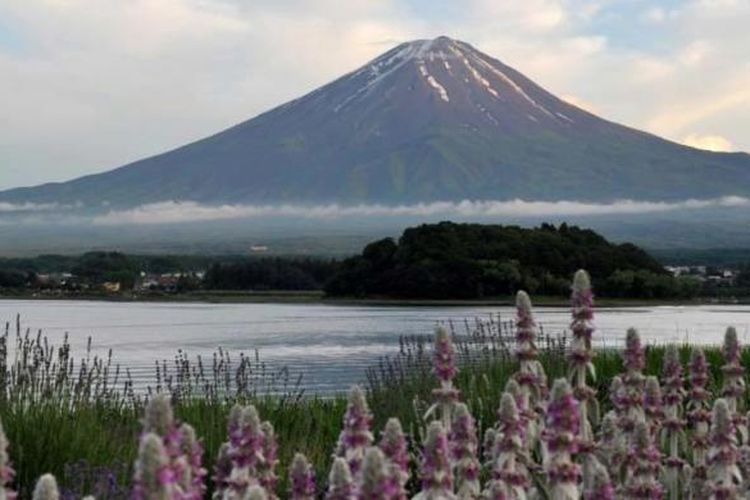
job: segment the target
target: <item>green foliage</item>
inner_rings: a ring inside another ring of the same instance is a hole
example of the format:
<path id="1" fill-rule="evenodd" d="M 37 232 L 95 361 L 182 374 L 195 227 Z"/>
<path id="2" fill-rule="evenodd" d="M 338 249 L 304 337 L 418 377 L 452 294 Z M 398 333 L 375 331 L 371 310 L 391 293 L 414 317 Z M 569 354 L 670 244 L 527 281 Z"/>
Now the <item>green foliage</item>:
<path id="1" fill-rule="evenodd" d="M 219 263 L 214 263 L 206 274 L 204 286 L 206 289 L 221 290 L 317 290 L 321 289 L 326 279 L 333 274 L 339 265 L 337 261 L 332 260 L 280 258 L 264 258 L 250 259 L 240 262 L 223 264 Z"/>
<path id="2" fill-rule="evenodd" d="M 563 224 L 558 227 L 548 224 L 532 229 L 510 226 L 469 224 L 442 222 L 406 229 L 397 243 L 391 239 L 380 240 L 367 245 L 361 255 L 345 260 L 339 271 L 327 284 L 326 293 L 336 296 L 388 296 L 417 298 L 464 299 L 511 294 L 520 289 L 533 293 L 552 295 L 567 295 L 570 277 L 579 267 L 588 269 L 600 294 L 621 297 L 687 297 L 697 293 L 692 283 L 679 282 L 666 273 L 662 266 L 641 249 L 629 243 L 615 245 L 593 231 Z M 616 284 L 627 283 L 625 290 L 615 289 Z"/>

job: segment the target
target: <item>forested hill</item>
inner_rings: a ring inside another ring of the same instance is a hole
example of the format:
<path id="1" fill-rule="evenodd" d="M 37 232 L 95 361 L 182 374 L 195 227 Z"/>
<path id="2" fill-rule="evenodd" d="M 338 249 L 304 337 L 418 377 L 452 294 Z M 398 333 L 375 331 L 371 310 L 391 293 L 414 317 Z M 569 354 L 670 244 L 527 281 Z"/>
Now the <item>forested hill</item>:
<path id="1" fill-rule="evenodd" d="M 631 243 L 613 244 L 593 231 L 563 224 L 558 227 L 548 224 L 531 229 L 514 226 L 468 224 L 442 222 L 407 229 L 397 242 L 389 238 L 373 242 L 365 247 L 362 254 L 345 260 L 337 273 L 328 283 L 325 291 L 332 296 L 435 298 L 473 298 L 510 294 L 521 288 L 536 294 L 560 295 L 569 293 L 570 278 L 577 269 L 584 268 L 590 271 L 598 295 L 648 297 L 683 297 L 696 294 L 700 286 L 693 280 L 672 278 L 661 265 L 643 250 Z"/>

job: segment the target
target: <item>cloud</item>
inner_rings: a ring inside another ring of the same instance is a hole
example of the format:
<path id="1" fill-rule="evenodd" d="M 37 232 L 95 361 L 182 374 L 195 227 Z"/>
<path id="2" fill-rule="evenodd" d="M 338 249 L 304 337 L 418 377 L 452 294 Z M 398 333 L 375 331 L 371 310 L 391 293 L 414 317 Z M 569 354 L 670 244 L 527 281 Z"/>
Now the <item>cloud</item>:
<path id="1" fill-rule="evenodd" d="M 724 137 L 716 135 L 710 135 L 690 134 L 682 140 L 683 144 L 696 148 L 710 151 L 725 152 L 734 151 L 735 149 L 732 143 Z"/>
<path id="2" fill-rule="evenodd" d="M 314 219 L 415 216 L 420 217 L 444 216 L 482 217 L 552 216 L 638 214 L 719 207 L 750 206 L 750 199 L 739 197 L 724 197 L 704 200 L 691 199 L 679 202 L 659 202 L 624 200 L 604 204 L 569 201 L 556 202 L 515 200 L 505 201 L 484 201 L 438 202 L 391 206 L 375 204 L 346 206 L 335 204 L 309 206 L 289 204 L 275 205 L 205 205 L 189 201 L 180 202 L 172 201 L 148 204 L 124 211 L 113 211 L 94 218 L 93 224 L 104 226 L 129 225 L 146 225 L 250 218 L 287 217 Z"/>
<path id="3" fill-rule="evenodd" d="M 38 212 L 48 212 L 68 209 L 72 207 L 57 204 L 55 203 L 47 204 L 25 203 L 17 204 L 5 202 L 0 202 L 0 214 L 7 213 Z"/>

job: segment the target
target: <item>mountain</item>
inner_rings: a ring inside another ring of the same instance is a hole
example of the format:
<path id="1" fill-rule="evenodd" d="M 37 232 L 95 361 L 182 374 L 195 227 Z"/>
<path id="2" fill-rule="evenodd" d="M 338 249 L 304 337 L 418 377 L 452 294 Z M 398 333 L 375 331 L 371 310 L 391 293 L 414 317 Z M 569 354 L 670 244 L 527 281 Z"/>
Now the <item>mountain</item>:
<path id="1" fill-rule="evenodd" d="M 498 200 L 504 199 L 609 201 L 614 199 L 671 200 L 750 194 L 750 155 L 742 153 L 714 153 L 691 148 L 605 120 L 561 100 L 515 70 L 461 41 L 443 37 L 403 43 L 362 67 L 306 95 L 217 134 L 179 148 L 103 173 L 60 183 L 0 192 L 2 202 L 75 204 L 86 207 L 125 207 L 170 200 L 190 200 L 203 203 L 381 203 L 388 204 L 467 199 Z"/>

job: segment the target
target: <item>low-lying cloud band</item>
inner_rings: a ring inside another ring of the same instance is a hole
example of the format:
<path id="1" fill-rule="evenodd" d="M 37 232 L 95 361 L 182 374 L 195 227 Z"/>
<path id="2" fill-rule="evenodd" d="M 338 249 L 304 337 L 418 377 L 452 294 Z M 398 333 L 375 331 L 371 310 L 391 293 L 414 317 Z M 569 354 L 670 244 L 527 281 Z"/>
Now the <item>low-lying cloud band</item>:
<path id="1" fill-rule="evenodd" d="M 404 205 L 363 204 L 355 205 L 326 204 L 313 206 L 289 204 L 271 205 L 252 205 L 234 204 L 212 205 L 202 204 L 192 201 L 168 201 L 143 205 L 127 210 L 113 210 L 105 214 L 94 217 L 93 223 L 97 225 L 141 225 L 268 217 L 291 217 L 311 219 L 327 219 L 361 217 L 401 217 L 405 216 L 420 217 L 445 216 L 477 217 L 558 216 L 589 215 L 637 214 L 724 207 L 735 207 L 750 206 L 750 198 L 729 196 L 712 199 L 691 199 L 674 202 L 665 202 L 622 200 L 606 203 L 593 203 L 573 201 L 527 201 L 519 199 L 504 201 L 495 200 L 485 201 L 435 202 Z"/>

